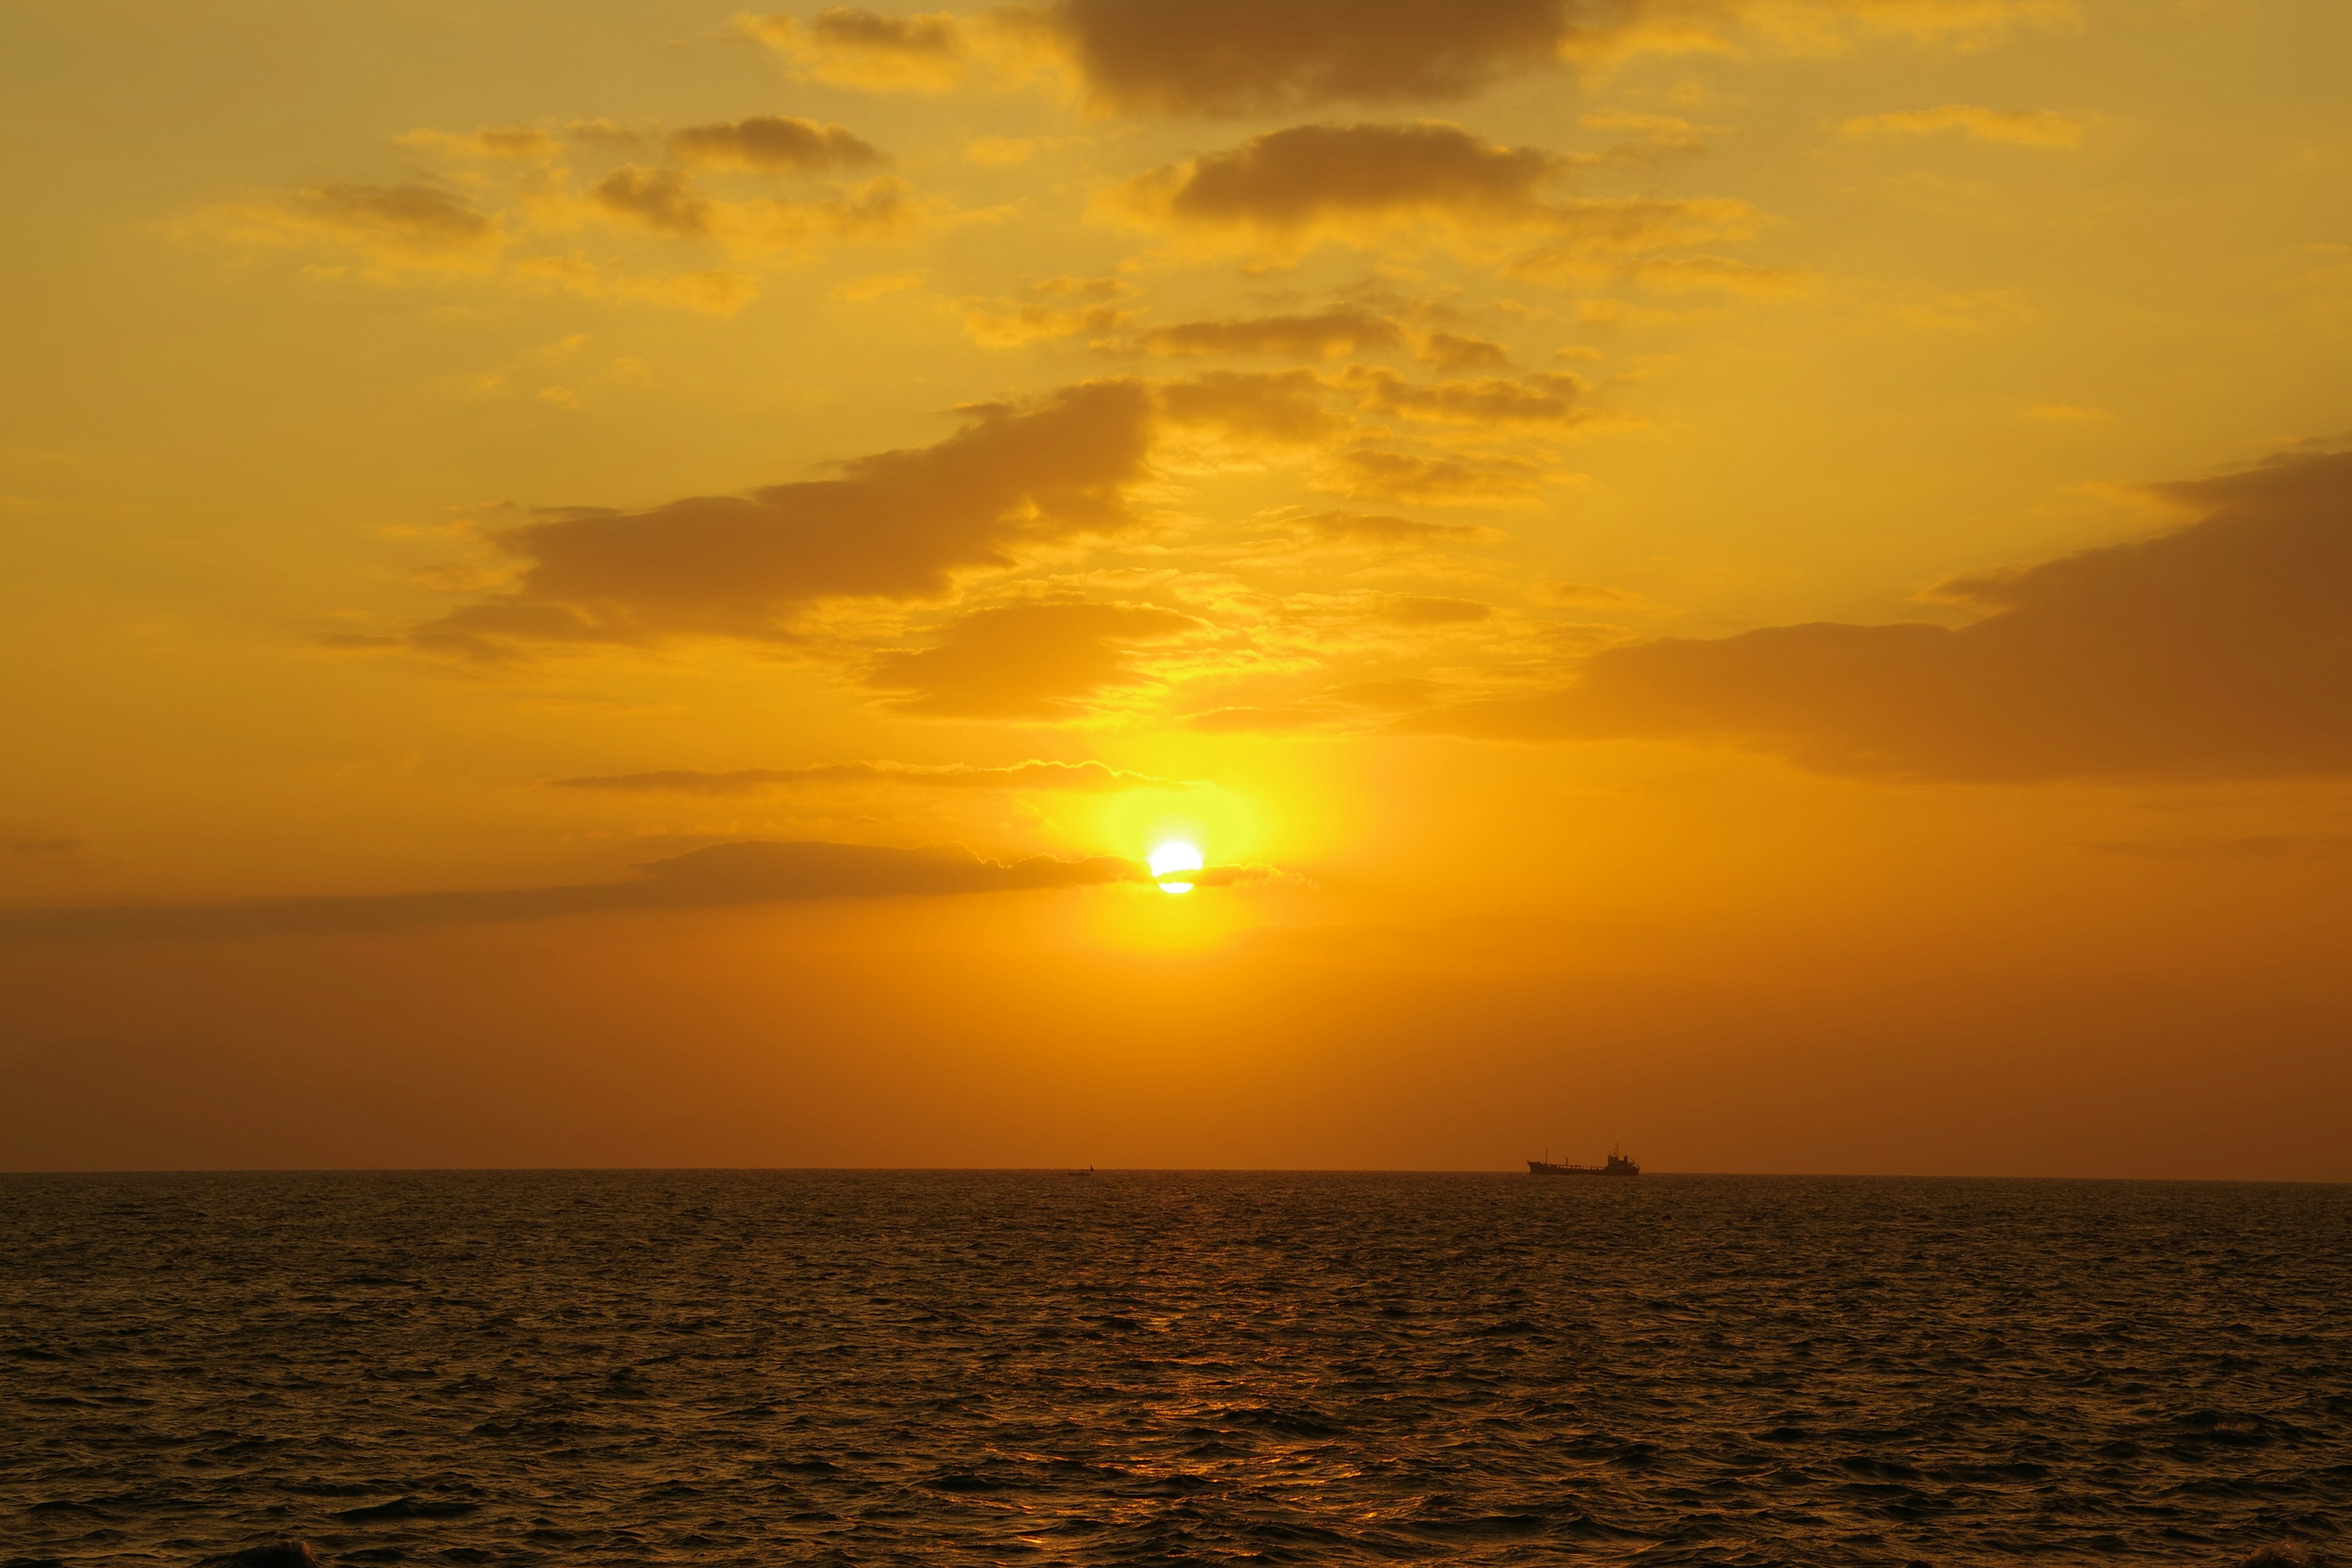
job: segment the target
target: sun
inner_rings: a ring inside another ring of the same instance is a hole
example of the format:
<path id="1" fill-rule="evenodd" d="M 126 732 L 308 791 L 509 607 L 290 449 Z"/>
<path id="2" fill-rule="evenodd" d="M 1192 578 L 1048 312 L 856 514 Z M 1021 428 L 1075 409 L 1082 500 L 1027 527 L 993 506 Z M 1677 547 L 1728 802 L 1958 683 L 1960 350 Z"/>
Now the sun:
<path id="1" fill-rule="evenodd" d="M 1148 858 L 1148 864 L 1161 890 L 1170 894 L 1183 894 L 1192 891 L 1195 884 L 1190 881 L 1174 881 L 1163 879 L 1171 873 L 1200 870 L 1205 864 L 1204 855 L 1195 845 L 1181 840 L 1169 840 L 1155 846 Z"/>

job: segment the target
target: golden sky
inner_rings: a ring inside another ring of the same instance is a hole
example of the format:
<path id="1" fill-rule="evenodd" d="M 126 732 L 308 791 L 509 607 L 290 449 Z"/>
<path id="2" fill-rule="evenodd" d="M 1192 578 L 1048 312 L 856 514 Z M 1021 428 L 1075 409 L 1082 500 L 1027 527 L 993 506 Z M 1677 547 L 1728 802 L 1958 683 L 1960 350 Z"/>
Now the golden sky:
<path id="1" fill-rule="evenodd" d="M 1493 1168 L 1622 1143 L 1654 1169 L 2352 1178 L 2352 12 L 2332 0 L 1099 0 L 914 14 L 638 1 L 6 0 L 0 385 L 0 1165 L 1053 1164 Z"/>

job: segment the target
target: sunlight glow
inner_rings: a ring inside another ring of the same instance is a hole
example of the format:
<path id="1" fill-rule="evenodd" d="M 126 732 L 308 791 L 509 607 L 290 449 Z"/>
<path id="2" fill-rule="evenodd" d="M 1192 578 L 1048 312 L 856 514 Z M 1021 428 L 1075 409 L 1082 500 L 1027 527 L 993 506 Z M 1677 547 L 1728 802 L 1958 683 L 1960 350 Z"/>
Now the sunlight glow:
<path id="1" fill-rule="evenodd" d="M 1203 854 L 1195 845 L 1180 840 L 1171 840 L 1159 845 L 1152 849 L 1147 860 L 1154 878 L 1164 878 L 1168 873 L 1198 870 L 1205 865 Z M 1193 889 L 1192 882 L 1160 880 L 1159 885 L 1163 892 L 1181 895 Z"/>

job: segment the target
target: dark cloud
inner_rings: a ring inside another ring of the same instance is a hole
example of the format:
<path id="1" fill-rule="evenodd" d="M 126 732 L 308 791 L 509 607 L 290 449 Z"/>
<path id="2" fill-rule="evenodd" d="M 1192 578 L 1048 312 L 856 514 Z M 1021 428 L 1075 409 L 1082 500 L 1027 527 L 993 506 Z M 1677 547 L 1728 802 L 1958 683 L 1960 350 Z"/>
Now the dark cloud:
<path id="1" fill-rule="evenodd" d="M 1540 373 L 1523 378 L 1497 377 L 1444 381 L 1429 385 L 1414 385 L 1394 371 L 1374 366 L 1350 365 L 1338 379 L 1338 384 L 1356 391 L 1366 412 L 1436 423 L 1494 425 L 1573 425 L 1591 417 L 1584 404 L 1590 391 L 1580 378 L 1568 373 Z"/>
<path id="2" fill-rule="evenodd" d="M 1880 33 L 1972 47 L 2020 27 L 2073 20 L 2071 0 L 1051 0 L 963 16 L 935 13 L 900 17 L 835 6 L 803 23 L 785 15 L 742 17 L 738 25 L 788 57 L 801 73 L 820 80 L 872 89 L 947 89 L 983 62 L 1007 83 L 1031 79 L 1050 61 L 1067 65 L 1097 112 L 1237 115 L 1335 102 L 1391 103 L 1459 100 L 1509 76 L 1640 51 L 1728 51 L 1754 40 L 1814 50 Z"/>
<path id="3" fill-rule="evenodd" d="M 1076 717 L 1085 711 L 1085 701 L 1109 687 L 1136 684 L 1140 679 L 1131 661 L 1136 645 L 1164 641 L 1201 628 L 1200 621 L 1154 606 L 1082 603 L 1043 603 L 1008 605 L 973 612 L 952 622 L 934 647 L 886 655 L 876 662 L 867 680 L 877 690 L 907 694 L 894 705 L 904 711 L 935 717 L 1047 719 Z"/>
<path id="4" fill-rule="evenodd" d="M 1118 111 L 1230 114 L 1342 100 L 1372 102 L 1462 98 L 1507 73 L 1556 62 L 1572 12 L 1591 8 L 1564 0 L 1063 0 L 1045 12 L 1049 26 L 1063 38 L 1097 105 Z"/>
<path id="5" fill-rule="evenodd" d="M 1403 346 L 1403 334 L 1395 321 L 1358 309 L 1341 308 L 1315 313 L 1201 321 L 1154 328 L 1138 334 L 1129 346 L 1149 353 L 1169 357 L 1254 354 L 1326 357 L 1392 350 Z"/>
<path id="6" fill-rule="evenodd" d="M 1982 45 L 2020 27 L 2074 20 L 2068 0 L 1058 0 L 1040 12 L 1019 8 L 997 15 L 1037 19 L 1069 57 L 1097 109 L 1123 113 L 1240 114 L 1340 101 L 1387 103 L 1458 100 L 1509 76 L 1638 51 L 1727 51 L 1754 38 L 1811 49 L 1885 33 L 1922 44 Z"/>
<path id="7" fill-rule="evenodd" d="M 592 191 L 595 201 L 611 216 L 657 233 L 679 237 L 707 237 L 713 232 L 714 205 L 694 187 L 691 178 L 680 170 L 649 169 L 631 165 L 611 172 Z"/>
<path id="8" fill-rule="evenodd" d="M 689 127 L 673 133 L 667 141 L 671 154 L 682 163 L 706 166 L 811 173 L 871 166 L 884 161 L 878 150 L 840 126 L 792 117 L 759 116 L 738 121 Z"/>
<path id="9" fill-rule="evenodd" d="M 814 899 L 935 896 L 1071 888 L 1150 881 L 1150 872 L 1133 861 L 1109 856 L 1064 859 L 1040 856 L 1010 862 L 982 859 L 959 845 L 906 848 L 815 841 L 723 843 L 639 866 L 632 879 L 580 885 L 488 890 L 269 900 L 205 904 L 0 910 L 0 942 L 147 940 L 395 931 L 461 922 L 514 921 L 603 911 L 715 908 Z"/>
<path id="10" fill-rule="evenodd" d="M 505 657 L 531 643 L 640 643 L 692 633 L 769 639 L 787 636 L 794 614 L 815 601 L 841 598 L 920 599 L 946 595 L 957 571 L 1013 566 L 1023 550 L 1129 527 L 1125 489 L 1143 478 L 1153 428 L 1150 395 L 1141 384 L 1110 381 L 1069 386 L 1030 405 L 992 404 L 965 410 L 971 423 L 936 446 L 864 456 L 842 465 L 841 478 L 775 485 L 743 496 L 694 497 L 640 512 L 584 510 L 558 513 L 492 535 L 499 547 L 527 563 L 516 587 L 419 626 L 404 640 L 412 646 L 481 658 Z"/>
<path id="11" fill-rule="evenodd" d="M 2301 453 L 2222 478 L 2154 487 L 2158 493 L 2206 514 L 2179 531 L 1948 584 L 1945 592 L 1988 613 L 1970 626 L 1816 624 L 1774 627 L 1718 640 L 1666 640 L 1611 649 L 1590 658 L 1577 684 L 1536 698 L 1441 712 L 1411 721 L 1414 728 L 1527 739 L 1646 737 L 1725 740 L 1776 752 L 1830 773 L 1968 781 L 2338 775 L 2352 772 L 2352 453 Z"/>
<path id="12" fill-rule="evenodd" d="M 336 184 L 310 187 L 294 198 L 294 206 L 325 226 L 339 226 L 423 249 L 477 249 L 496 244 L 496 222 L 451 192 L 422 184 L 390 186 Z"/>
<path id="13" fill-rule="evenodd" d="M 1141 206 L 1160 207 L 1176 224 L 1295 234 L 1320 225 L 1419 216 L 1454 219 L 1482 216 L 1516 224 L 1538 205 L 1537 191 L 1568 166 L 1567 160 L 1538 149 L 1489 144 L 1455 124 L 1424 121 L 1402 124 L 1302 125 L 1264 134 L 1226 152 L 1206 154 L 1143 177 L 1131 187 Z"/>
<path id="14" fill-rule="evenodd" d="M 1508 353 L 1500 343 L 1442 331 L 1428 332 L 1416 350 L 1416 357 L 1441 373 L 1450 374 L 1465 371 L 1498 369 L 1508 364 Z"/>
<path id="15" fill-rule="evenodd" d="M 1190 247 L 1297 255 L 1330 240 L 1361 247 L 1443 245 L 1468 256 L 1506 263 L 1511 271 L 1551 279 L 1633 276 L 1675 287 L 1793 287 L 1791 280 L 1713 257 L 1670 258 L 1657 254 L 1669 248 L 1748 237 L 1758 216 L 1746 203 L 1727 200 L 1555 196 L 1549 189 L 1595 159 L 1488 142 L 1456 124 L 1423 120 L 1405 124 L 1297 125 L 1139 175 L 1106 196 L 1106 212 L 1139 227 L 1173 232 Z"/>
<path id="16" fill-rule="evenodd" d="M 931 788 L 1018 791 L 1051 790 L 1097 793 L 1134 790 L 1180 790 L 1192 787 L 1190 782 L 1114 769 L 1097 762 L 1027 761 L 1008 766 L 924 765 L 890 762 L 849 762 L 721 771 L 672 770 L 625 774 L 575 777 L 551 781 L 551 786 L 576 790 L 735 795 L 800 787 L 846 784 L 881 784 Z"/>
<path id="17" fill-rule="evenodd" d="M 1243 445 L 1315 446 L 1346 429 L 1347 422 L 1323 406 L 1326 383 L 1316 372 L 1303 367 L 1279 372 L 1213 371 L 1193 378 L 1166 384 L 1161 390 L 1161 405 L 1171 424 L 1210 429 Z"/>
<path id="18" fill-rule="evenodd" d="M 967 427 L 931 447 L 875 454 L 841 464 L 839 477 L 767 487 L 745 496 L 695 496 L 636 512 L 585 508 L 550 510 L 486 537 L 518 565 L 500 588 L 391 637 L 338 635 L 326 640 L 346 647 L 404 647 L 481 660 L 512 659 L 551 647 L 649 646 L 688 636 L 789 642 L 813 636 L 807 612 L 824 601 L 941 599 L 966 575 L 1015 568 L 1082 539 L 1115 536 L 1138 525 L 1129 493 L 1152 478 L 1155 448 L 1177 467 L 1273 456 L 1310 462 L 1318 489 L 1385 502 L 1437 505 L 1520 503 L 1552 476 L 1528 458 L 1395 451 L 1334 403 L 1418 421 L 1568 424 L 1582 417 L 1576 378 L 1555 374 L 1415 385 L 1391 373 L 1357 367 L 1334 376 L 1306 367 L 1264 372 L 1220 371 L 1160 383 L 1121 379 L 1076 384 L 1030 401 L 967 407 Z M 979 714 L 991 701 L 950 668 L 978 668 L 979 637 L 991 637 L 991 661 L 1031 668 L 1015 685 L 1034 694 L 1002 710 L 1037 717 L 1109 681 L 1120 665 L 1081 623 L 1099 611 L 1120 622 L 1112 640 L 1146 641 L 1139 616 L 1169 632 L 1193 624 L 1160 610 L 1024 604 L 997 620 L 967 619 L 940 648 L 887 657 L 875 674 L 917 694 L 916 710 Z M 1376 550 L 1494 539 L 1492 531 L 1336 511 L 1289 523 L 1326 544 Z M 1046 664 L 1071 670 L 1071 682 L 1039 684 Z"/>

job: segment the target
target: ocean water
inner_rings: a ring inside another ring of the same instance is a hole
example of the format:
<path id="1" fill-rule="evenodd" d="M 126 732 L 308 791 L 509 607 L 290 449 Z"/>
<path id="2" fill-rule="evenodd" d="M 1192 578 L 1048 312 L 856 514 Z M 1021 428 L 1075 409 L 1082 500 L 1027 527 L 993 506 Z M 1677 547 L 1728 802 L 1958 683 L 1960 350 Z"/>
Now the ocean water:
<path id="1" fill-rule="evenodd" d="M 823 1173 L 505 1173 L 0 1176 L 0 1561 L 170 1564 L 292 1533 L 342 1563 L 694 1564 L 1228 1563 L 2220 1563 L 2284 1535 L 2328 1545 L 2352 1522 L 2352 1187 L 1658 1176 L 1620 1181 L 1472 1174 Z"/>

